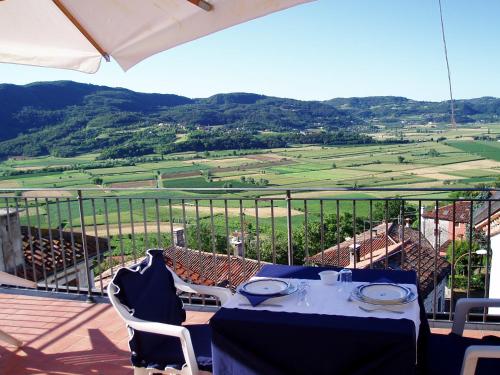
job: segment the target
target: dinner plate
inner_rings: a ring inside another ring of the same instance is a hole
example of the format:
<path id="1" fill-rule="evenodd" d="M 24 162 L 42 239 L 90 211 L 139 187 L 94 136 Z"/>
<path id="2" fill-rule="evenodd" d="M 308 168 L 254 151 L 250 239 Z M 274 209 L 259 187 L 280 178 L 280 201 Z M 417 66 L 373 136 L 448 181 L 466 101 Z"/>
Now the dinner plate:
<path id="1" fill-rule="evenodd" d="M 411 289 L 395 284 L 383 284 L 385 285 L 396 286 L 405 290 L 403 291 L 395 288 L 379 287 L 375 288 L 374 284 L 364 284 L 353 289 L 351 296 L 358 301 L 376 305 L 397 305 L 410 303 L 418 297 Z M 373 288 L 369 288 L 369 294 L 365 288 L 369 286 L 373 286 Z M 362 294 L 361 290 L 365 290 L 364 294 Z M 381 284 L 377 284 L 378 287 Z M 367 298 L 366 295 L 370 295 Z"/>
<path id="2" fill-rule="evenodd" d="M 404 287 L 397 284 L 385 283 L 372 283 L 363 285 L 359 289 L 359 293 L 362 298 L 366 301 L 381 303 L 395 303 L 403 301 L 406 299 L 410 292 L 407 288 Z"/>
<path id="3" fill-rule="evenodd" d="M 240 288 L 247 293 L 255 295 L 259 295 L 263 296 L 281 294 L 287 294 L 286 292 L 290 287 L 290 283 L 283 280 L 273 279 L 260 279 L 247 282 Z"/>

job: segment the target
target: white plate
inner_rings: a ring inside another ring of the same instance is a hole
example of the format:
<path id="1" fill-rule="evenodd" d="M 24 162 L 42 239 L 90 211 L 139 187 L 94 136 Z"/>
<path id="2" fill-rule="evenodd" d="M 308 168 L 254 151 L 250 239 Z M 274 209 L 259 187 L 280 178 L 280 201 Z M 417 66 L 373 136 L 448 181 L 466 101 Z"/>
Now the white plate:
<path id="1" fill-rule="evenodd" d="M 386 305 L 384 306 L 393 305 L 402 305 L 407 304 L 416 300 L 417 299 L 417 295 L 411 291 L 406 299 L 402 301 L 389 301 L 391 302 L 383 301 L 373 301 L 365 300 L 359 293 L 359 286 L 358 288 L 354 288 L 351 294 L 351 296 L 354 300 L 365 303 L 373 305 Z"/>
<path id="2" fill-rule="evenodd" d="M 399 303 L 405 301 L 408 297 L 411 291 L 407 288 L 396 284 L 384 283 L 371 283 L 359 287 L 358 291 L 359 295 L 364 301 L 374 303 L 386 304 L 390 304 Z"/>
<path id="3" fill-rule="evenodd" d="M 256 280 L 250 281 L 244 284 L 241 289 L 246 292 L 250 294 L 257 295 L 263 295 L 286 294 L 287 289 L 289 289 L 290 285 L 288 282 L 282 280 L 272 279 L 260 279 Z"/>

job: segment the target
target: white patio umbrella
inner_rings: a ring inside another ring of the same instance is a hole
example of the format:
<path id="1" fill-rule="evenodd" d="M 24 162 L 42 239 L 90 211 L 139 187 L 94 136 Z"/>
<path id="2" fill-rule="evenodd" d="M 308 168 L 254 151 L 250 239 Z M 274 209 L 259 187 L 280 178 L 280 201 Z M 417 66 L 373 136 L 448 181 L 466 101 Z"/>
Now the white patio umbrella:
<path id="1" fill-rule="evenodd" d="M 0 0 L 0 62 L 70 69 L 91 73 L 97 72 L 102 57 L 109 61 L 112 56 L 123 69 L 127 70 L 142 60 L 154 54 L 234 25 L 312 0 Z"/>

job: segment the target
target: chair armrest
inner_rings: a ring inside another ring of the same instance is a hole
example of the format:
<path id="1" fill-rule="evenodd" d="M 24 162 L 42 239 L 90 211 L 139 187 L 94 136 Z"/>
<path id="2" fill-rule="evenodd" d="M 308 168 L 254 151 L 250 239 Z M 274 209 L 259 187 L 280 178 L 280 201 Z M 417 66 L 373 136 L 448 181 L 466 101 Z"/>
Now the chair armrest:
<path id="1" fill-rule="evenodd" d="M 180 278 L 177 274 L 167 267 L 173 277 L 176 288 L 184 292 L 191 293 L 199 294 L 210 295 L 218 297 L 223 305 L 232 295 L 231 291 L 227 288 L 210 286 L 200 285 L 187 283 Z"/>
<path id="2" fill-rule="evenodd" d="M 132 316 L 128 316 L 125 320 L 126 325 L 134 329 L 139 331 L 177 337 L 181 339 L 186 339 L 186 332 L 189 336 L 189 332 L 186 327 L 181 326 L 173 325 L 162 323 L 146 321 L 136 318 Z"/>
<path id="3" fill-rule="evenodd" d="M 480 307 L 500 307 L 500 299 L 478 298 L 462 298 L 457 301 L 455 309 L 454 321 L 453 322 L 452 332 L 458 335 L 462 335 L 464 330 L 467 313 L 473 308 Z"/>
<path id="4" fill-rule="evenodd" d="M 214 296 L 218 298 L 221 302 L 223 304 L 228 301 L 230 297 L 232 297 L 232 293 L 229 289 L 221 287 L 216 287 L 201 285 L 190 284 L 189 286 L 195 293 Z"/>
<path id="5" fill-rule="evenodd" d="M 461 375 L 474 375 L 476 370 L 477 363 L 479 358 L 495 358 L 500 359 L 500 346 L 491 346 L 473 345 L 469 346 L 465 352 L 462 366 Z"/>

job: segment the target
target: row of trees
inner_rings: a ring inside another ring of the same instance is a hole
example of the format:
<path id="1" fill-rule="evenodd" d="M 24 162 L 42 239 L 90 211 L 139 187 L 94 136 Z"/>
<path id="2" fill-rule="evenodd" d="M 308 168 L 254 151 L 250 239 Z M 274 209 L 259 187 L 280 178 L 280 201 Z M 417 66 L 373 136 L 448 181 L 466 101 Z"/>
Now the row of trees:
<path id="1" fill-rule="evenodd" d="M 166 144 L 158 151 L 166 154 L 175 152 L 194 151 L 230 150 L 239 148 L 252 149 L 275 148 L 284 147 L 294 144 L 311 144 L 334 145 L 359 144 L 371 144 L 376 142 L 373 138 L 356 132 L 344 131 L 328 131 L 304 133 L 305 132 L 286 132 L 263 134 L 252 131 L 237 129 L 233 130 L 210 129 L 206 130 L 198 130 L 189 132 L 185 141 Z"/>
<path id="2" fill-rule="evenodd" d="M 248 177 L 242 176 L 241 175 L 240 180 L 243 184 L 244 183 L 252 184 L 262 186 L 266 186 L 269 184 L 269 180 L 262 178 L 258 179 L 258 180 L 252 177 Z"/>

